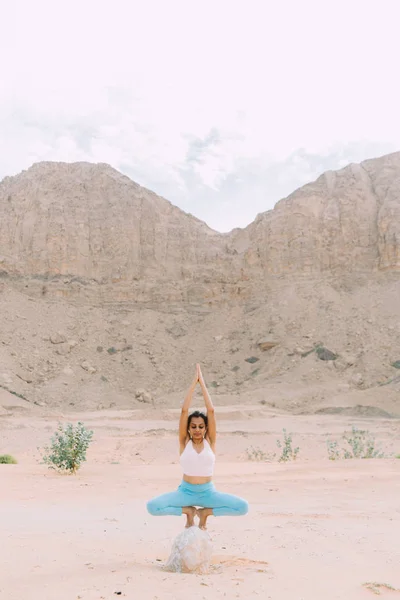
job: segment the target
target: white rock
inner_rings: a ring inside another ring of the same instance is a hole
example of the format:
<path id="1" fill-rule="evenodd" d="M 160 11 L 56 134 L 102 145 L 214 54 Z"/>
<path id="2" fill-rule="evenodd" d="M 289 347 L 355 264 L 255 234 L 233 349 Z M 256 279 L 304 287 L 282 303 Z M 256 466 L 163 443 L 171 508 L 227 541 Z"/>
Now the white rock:
<path id="1" fill-rule="evenodd" d="M 189 528 L 186 528 L 175 538 L 169 558 L 165 566 L 165 570 L 173 572 L 192 573 L 206 574 L 209 570 L 213 548 L 210 536 L 206 531 L 199 529 L 196 525 Z"/>
<path id="2" fill-rule="evenodd" d="M 52 344 L 58 344 L 66 342 L 66 338 L 64 334 L 61 332 L 56 332 L 50 336 L 50 340 Z"/>
<path id="3" fill-rule="evenodd" d="M 138 389 L 135 394 L 135 398 L 140 402 L 148 403 L 152 403 L 153 399 L 152 394 L 144 389 Z"/>
<path id="4" fill-rule="evenodd" d="M 97 369 L 87 361 L 83 361 L 81 364 L 82 369 L 83 369 L 88 372 L 88 373 L 93 374 L 97 372 Z"/>
<path id="5" fill-rule="evenodd" d="M 355 386 L 359 387 L 363 385 L 364 383 L 364 378 L 362 374 L 360 373 L 356 373 L 351 377 L 350 382 L 352 384 Z"/>

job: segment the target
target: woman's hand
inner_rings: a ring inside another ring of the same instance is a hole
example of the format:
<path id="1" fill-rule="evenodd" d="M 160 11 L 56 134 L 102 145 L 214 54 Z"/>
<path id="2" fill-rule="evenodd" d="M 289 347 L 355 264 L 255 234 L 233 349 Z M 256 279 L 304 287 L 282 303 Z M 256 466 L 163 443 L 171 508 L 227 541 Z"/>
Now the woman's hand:
<path id="1" fill-rule="evenodd" d="M 204 380 L 201 369 L 200 364 L 196 364 L 196 371 L 197 379 L 200 384 L 205 382 L 204 381 Z"/>
<path id="2" fill-rule="evenodd" d="M 198 366 L 196 363 L 196 369 L 195 374 L 192 385 L 196 386 L 199 381 L 199 377 Z"/>

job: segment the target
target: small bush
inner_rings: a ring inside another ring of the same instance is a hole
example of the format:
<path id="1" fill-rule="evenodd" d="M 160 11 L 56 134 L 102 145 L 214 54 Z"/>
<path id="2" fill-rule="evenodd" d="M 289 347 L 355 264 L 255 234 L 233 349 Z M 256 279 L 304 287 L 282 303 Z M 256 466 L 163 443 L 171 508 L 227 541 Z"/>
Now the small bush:
<path id="1" fill-rule="evenodd" d="M 251 447 L 246 449 L 247 459 L 253 461 L 260 461 L 264 462 L 271 461 L 275 456 L 275 454 L 268 454 L 259 448 L 258 448 Z"/>
<path id="2" fill-rule="evenodd" d="M 380 450 L 375 447 L 375 439 L 369 431 L 365 430 L 361 430 L 353 426 L 350 434 L 344 433 L 343 438 L 350 448 L 341 448 L 337 441 L 328 440 L 327 442 L 328 456 L 330 460 L 362 458 L 363 459 L 380 458 L 384 458 L 385 456 Z"/>
<path id="3" fill-rule="evenodd" d="M 11 455 L 7 454 L 3 455 L 0 455 L 0 464 L 17 464 L 17 460 Z"/>
<path id="4" fill-rule="evenodd" d="M 282 443 L 279 439 L 275 441 L 277 446 L 281 450 L 281 454 L 278 459 L 278 462 L 285 462 L 296 459 L 299 452 L 299 447 L 292 448 L 292 434 L 287 434 L 286 429 L 283 429 L 284 438 Z M 247 460 L 269 462 L 277 458 L 277 453 L 267 453 L 259 448 L 250 447 L 246 449 Z"/>
<path id="5" fill-rule="evenodd" d="M 45 454 L 42 456 L 44 463 L 51 468 L 76 474 L 82 463 L 86 461 L 86 453 L 93 436 L 93 431 L 88 431 L 80 421 L 76 426 L 70 423 L 65 426 L 59 424 L 58 428 L 52 438 L 50 447 L 44 447 Z"/>
<path id="6" fill-rule="evenodd" d="M 340 449 L 337 441 L 334 441 L 328 440 L 327 443 L 328 454 L 329 460 L 339 460 L 340 458 Z"/>
<path id="7" fill-rule="evenodd" d="M 298 447 L 292 448 L 292 434 L 287 434 L 286 429 L 283 429 L 284 438 L 283 443 L 279 440 L 276 442 L 279 449 L 283 450 L 282 451 L 281 455 L 278 460 L 280 462 L 285 462 L 296 459 L 300 449 Z"/>

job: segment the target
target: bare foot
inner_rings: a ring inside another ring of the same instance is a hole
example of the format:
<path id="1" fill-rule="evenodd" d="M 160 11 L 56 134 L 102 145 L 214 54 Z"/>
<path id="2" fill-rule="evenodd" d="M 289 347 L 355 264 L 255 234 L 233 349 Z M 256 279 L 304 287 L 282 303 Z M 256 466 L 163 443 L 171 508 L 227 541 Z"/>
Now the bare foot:
<path id="1" fill-rule="evenodd" d="M 194 518 L 196 514 L 197 511 L 196 511 L 195 507 L 189 506 L 191 507 L 184 507 L 182 510 L 182 514 L 186 514 L 187 518 L 185 527 L 188 528 L 194 526 Z"/>
<path id="2" fill-rule="evenodd" d="M 203 530 L 207 529 L 206 525 L 207 519 L 209 516 L 213 514 L 213 512 L 211 508 L 201 508 L 203 509 L 198 509 L 197 508 L 196 513 L 199 518 L 199 528 Z"/>

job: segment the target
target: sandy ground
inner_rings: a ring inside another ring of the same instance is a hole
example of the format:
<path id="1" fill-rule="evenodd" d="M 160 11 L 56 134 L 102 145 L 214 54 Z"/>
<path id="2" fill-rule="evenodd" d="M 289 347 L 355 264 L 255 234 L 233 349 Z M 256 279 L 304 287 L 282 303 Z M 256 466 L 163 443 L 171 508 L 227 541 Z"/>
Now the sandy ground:
<path id="1" fill-rule="evenodd" d="M 391 419 L 351 419 L 341 416 L 283 416 L 257 410 L 224 407 L 220 414 L 218 456 L 215 480 L 218 489 L 246 496 L 252 508 L 246 517 L 210 519 L 209 528 L 214 548 L 213 568 L 208 576 L 168 573 L 162 569 L 174 539 L 183 526 L 183 518 L 148 516 L 145 505 L 149 497 L 175 488 L 181 479 L 177 461 L 176 412 L 170 411 L 140 419 L 133 411 L 82 413 L 78 417 L 95 430 L 95 437 L 86 462 L 77 476 L 62 476 L 41 465 L 37 448 L 47 442 L 56 426 L 57 416 L 17 415 L 0 417 L 0 453 L 10 452 L 20 460 L 18 465 L 0 465 L 1 510 L 0 515 L 0 598 L 10 600 L 110 600 L 119 596 L 142 600 L 246 598 L 270 598 L 275 600 L 368 599 L 376 595 L 363 584 L 374 582 L 400 588 L 400 459 L 328 461 L 325 439 L 336 438 L 353 423 L 372 431 L 386 452 L 400 453 L 400 420 Z M 301 446 L 298 461 L 291 463 L 249 461 L 245 453 L 250 446 L 272 452 L 284 426 L 293 433 L 294 444 Z M 375 589 L 385 598 L 400 598 L 400 592 L 383 587 Z M 64 420 L 77 420 L 76 415 L 64 415 Z"/>

